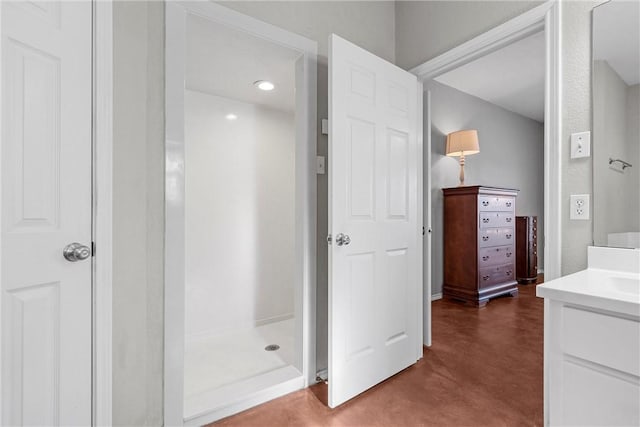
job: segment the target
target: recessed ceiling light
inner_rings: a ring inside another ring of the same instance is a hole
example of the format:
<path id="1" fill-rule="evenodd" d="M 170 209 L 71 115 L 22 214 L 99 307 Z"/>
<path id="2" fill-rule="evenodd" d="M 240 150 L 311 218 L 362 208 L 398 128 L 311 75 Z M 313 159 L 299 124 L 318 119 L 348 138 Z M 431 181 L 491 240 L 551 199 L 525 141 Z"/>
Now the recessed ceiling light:
<path id="1" fill-rule="evenodd" d="M 259 80 L 259 81 L 254 82 L 254 85 L 261 90 L 266 91 L 270 91 L 274 89 L 275 85 L 271 82 L 263 80 Z"/>
<path id="2" fill-rule="evenodd" d="M 226 119 L 232 121 L 232 120 L 236 120 L 238 117 L 238 116 L 232 113 L 225 115 L 225 117 Z"/>

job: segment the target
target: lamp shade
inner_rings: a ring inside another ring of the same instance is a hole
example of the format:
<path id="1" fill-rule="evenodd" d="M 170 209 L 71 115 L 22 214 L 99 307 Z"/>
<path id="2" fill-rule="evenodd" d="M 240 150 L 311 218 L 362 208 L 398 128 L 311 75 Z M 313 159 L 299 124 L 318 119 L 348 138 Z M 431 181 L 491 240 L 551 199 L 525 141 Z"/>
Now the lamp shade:
<path id="1" fill-rule="evenodd" d="M 477 130 L 463 130 L 454 132 L 447 135 L 446 146 L 446 156 L 452 156 L 469 155 L 479 153 L 479 143 Z"/>

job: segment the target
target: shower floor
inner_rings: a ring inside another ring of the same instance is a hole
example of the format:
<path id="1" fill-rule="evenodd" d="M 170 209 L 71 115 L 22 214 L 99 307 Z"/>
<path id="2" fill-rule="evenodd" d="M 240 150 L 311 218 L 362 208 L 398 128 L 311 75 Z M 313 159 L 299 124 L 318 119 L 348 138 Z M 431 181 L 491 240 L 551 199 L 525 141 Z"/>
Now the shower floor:
<path id="1" fill-rule="evenodd" d="M 216 396 L 227 395 L 244 381 L 293 364 L 294 358 L 294 318 L 259 326 L 248 330 L 234 331 L 208 338 L 188 340 L 185 344 L 184 400 L 185 416 L 189 417 L 205 410 L 216 404 Z M 275 351 L 266 351 L 265 346 L 275 343 L 281 347 Z"/>

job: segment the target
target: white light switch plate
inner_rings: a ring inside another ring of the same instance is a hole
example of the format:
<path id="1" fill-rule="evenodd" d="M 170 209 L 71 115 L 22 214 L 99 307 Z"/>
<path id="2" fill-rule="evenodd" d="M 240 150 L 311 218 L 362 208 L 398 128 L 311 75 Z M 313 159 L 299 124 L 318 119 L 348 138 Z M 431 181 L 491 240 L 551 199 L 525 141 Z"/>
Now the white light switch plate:
<path id="1" fill-rule="evenodd" d="M 578 195 L 570 195 L 570 220 L 589 220 L 590 216 L 590 194 L 580 194 Z"/>
<path id="2" fill-rule="evenodd" d="M 590 130 L 585 132 L 575 133 L 571 134 L 571 159 L 575 158 L 590 157 Z"/>
<path id="3" fill-rule="evenodd" d="M 328 135 L 329 131 L 329 126 L 328 119 L 322 119 L 321 122 L 321 133 L 324 135 Z"/>

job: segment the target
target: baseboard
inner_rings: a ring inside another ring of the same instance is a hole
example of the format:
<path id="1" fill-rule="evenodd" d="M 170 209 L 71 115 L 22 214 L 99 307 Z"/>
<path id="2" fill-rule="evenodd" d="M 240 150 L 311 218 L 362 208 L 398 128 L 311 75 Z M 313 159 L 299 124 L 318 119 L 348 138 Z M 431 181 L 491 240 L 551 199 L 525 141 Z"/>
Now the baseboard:
<path id="1" fill-rule="evenodd" d="M 443 298 L 443 294 L 442 292 L 440 293 L 432 294 L 431 299 L 431 301 L 439 300 Z"/>

